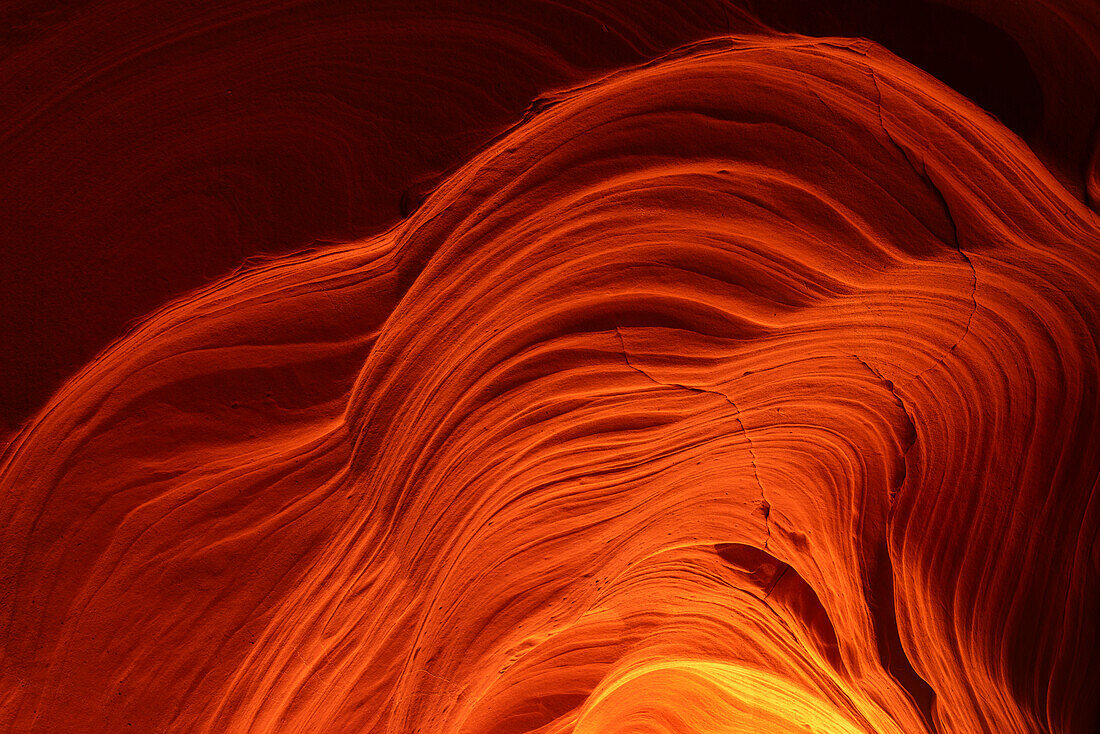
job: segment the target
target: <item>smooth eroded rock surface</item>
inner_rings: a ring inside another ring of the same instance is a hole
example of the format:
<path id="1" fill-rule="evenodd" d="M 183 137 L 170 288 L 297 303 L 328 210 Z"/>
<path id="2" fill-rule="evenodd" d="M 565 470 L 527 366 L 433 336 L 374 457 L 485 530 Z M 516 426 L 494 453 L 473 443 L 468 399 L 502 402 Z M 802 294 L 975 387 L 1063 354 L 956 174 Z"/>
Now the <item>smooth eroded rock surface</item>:
<path id="1" fill-rule="evenodd" d="M 658 52 L 539 91 L 539 101 L 424 191 L 395 224 L 366 236 L 255 263 L 167 303 L 88 363 L 12 438 L 0 458 L 1 724 L 23 732 L 819 732 L 1090 733 L 1097 723 L 1100 431 L 1100 219 L 1051 159 L 944 83 L 868 40 L 777 34 L 761 27 Z M 300 182 L 336 208 L 356 205 L 370 149 L 333 138 L 330 154 L 352 168 L 338 183 Z M 284 147 L 278 125 L 255 122 Z M 286 128 L 317 135 L 317 120 Z M 522 32 L 502 21 L 497 39 Z"/>

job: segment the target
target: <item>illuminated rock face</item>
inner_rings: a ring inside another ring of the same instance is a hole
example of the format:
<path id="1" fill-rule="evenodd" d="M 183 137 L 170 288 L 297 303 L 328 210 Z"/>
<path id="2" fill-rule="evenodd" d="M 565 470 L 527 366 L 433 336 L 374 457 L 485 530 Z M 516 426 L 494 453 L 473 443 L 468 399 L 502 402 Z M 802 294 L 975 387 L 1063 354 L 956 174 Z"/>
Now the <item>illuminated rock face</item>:
<path id="1" fill-rule="evenodd" d="M 712 39 L 556 94 L 449 175 L 404 221 L 373 237 L 257 264 L 163 307 L 76 375 L 7 447 L 1 468 L 5 647 L 0 716 L 14 731 L 379 732 L 1090 732 L 1096 724 L 1098 557 L 1100 221 L 1003 125 L 934 79 L 867 41 L 748 34 Z"/>

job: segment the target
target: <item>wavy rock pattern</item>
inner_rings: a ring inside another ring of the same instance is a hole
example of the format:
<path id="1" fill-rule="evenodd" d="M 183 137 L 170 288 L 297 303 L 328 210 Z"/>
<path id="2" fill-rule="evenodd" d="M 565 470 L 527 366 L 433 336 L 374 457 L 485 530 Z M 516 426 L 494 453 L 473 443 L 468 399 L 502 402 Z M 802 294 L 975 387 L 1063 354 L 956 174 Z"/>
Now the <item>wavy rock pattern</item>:
<path id="1" fill-rule="evenodd" d="M 5 449 L 0 477 L 5 639 L 0 717 L 13 731 L 378 732 L 1089 732 L 1096 725 L 1098 580 L 1100 221 L 1013 132 L 938 81 L 868 41 L 759 34 L 717 37 L 554 94 L 445 179 L 406 219 L 379 235 L 257 263 L 161 309 L 88 364 Z"/>

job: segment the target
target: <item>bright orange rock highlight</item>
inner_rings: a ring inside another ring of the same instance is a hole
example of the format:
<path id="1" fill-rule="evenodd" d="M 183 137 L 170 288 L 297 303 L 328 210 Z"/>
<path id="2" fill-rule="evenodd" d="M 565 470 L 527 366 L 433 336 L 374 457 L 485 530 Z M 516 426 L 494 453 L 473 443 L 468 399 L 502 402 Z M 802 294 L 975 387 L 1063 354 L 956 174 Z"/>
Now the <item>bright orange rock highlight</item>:
<path id="1" fill-rule="evenodd" d="M 934 79 L 864 41 L 746 36 L 715 39 L 561 93 L 454 173 L 406 220 L 380 236 L 259 264 L 165 307 L 87 366 L 8 447 L 2 462 L 5 644 L 0 718 L 17 731 L 374 732 L 1087 732 L 1096 722 L 1097 527 L 1100 219 L 1062 186 L 1016 136 Z"/>

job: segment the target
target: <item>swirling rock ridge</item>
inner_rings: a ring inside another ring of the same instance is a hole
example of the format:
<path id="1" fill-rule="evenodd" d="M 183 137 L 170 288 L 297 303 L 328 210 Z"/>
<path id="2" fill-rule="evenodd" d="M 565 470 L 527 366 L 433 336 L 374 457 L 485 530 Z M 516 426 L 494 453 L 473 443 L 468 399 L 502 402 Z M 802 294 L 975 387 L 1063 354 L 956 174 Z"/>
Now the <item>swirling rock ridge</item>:
<path id="1" fill-rule="evenodd" d="M 1053 164 L 993 116 L 927 73 L 867 40 L 780 34 L 761 28 L 704 39 L 555 90 L 448 173 L 399 221 L 370 235 L 259 261 L 162 306 L 88 363 L 6 445 L 0 467 L 4 643 L 0 719 L 10 731 L 381 732 L 1091 732 L 1097 724 L 1099 577 L 1100 218 Z"/>

